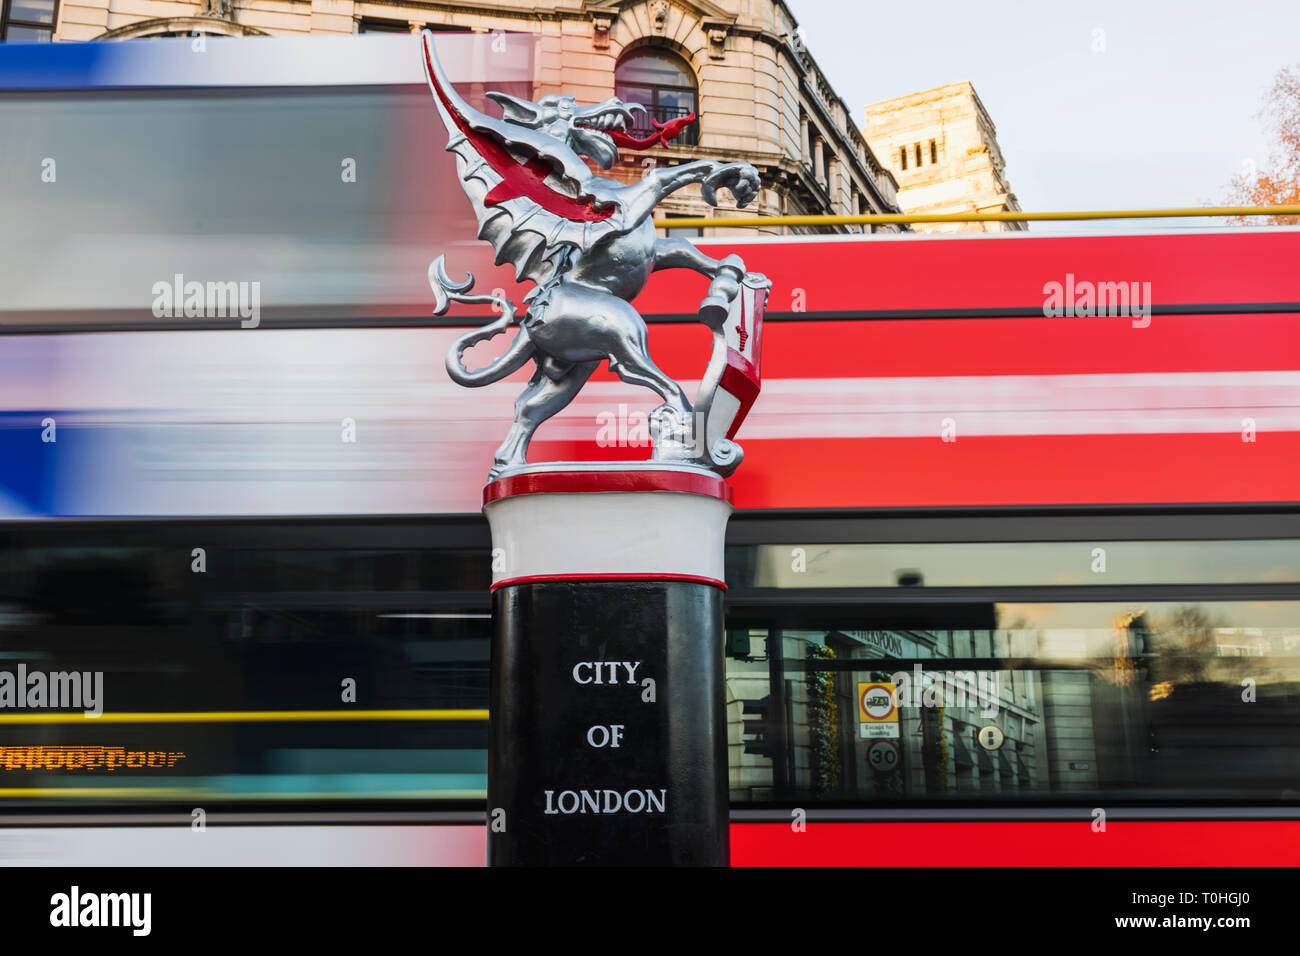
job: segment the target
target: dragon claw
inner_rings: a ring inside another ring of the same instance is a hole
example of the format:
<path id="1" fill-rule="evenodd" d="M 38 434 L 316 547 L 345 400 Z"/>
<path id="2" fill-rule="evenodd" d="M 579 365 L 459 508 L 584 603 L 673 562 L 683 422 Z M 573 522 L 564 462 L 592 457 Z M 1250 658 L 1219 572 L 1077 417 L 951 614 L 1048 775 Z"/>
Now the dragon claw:
<path id="1" fill-rule="evenodd" d="M 739 209 L 747 206 L 757 195 L 761 182 L 756 169 L 750 163 L 739 162 L 721 165 L 701 183 L 701 197 L 711 206 L 717 206 L 716 189 L 720 187 L 727 188 L 732 194 Z"/>

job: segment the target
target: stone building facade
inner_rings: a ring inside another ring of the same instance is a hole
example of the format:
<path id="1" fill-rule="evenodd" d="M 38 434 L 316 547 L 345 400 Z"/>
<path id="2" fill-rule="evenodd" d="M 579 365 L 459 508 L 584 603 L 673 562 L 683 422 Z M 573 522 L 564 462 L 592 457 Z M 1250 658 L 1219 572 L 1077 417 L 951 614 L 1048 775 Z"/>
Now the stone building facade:
<path id="1" fill-rule="evenodd" d="M 1005 175 L 1005 160 L 997 141 L 995 125 L 970 82 L 960 82 L 867 105 L 864 134 L 875 153 L 889 167 L 899 186 L 898 200 L 905 212 L 919 214 L 1021 211 Z M 1025 222 L 914 224 L 917 232 L 951 232 L 1025 230 Z"/>
<path id="2" fill-rule="evenodd" d="M 693 112 L 699 117 L 674 144 L 628 155 L 610 175 L 639 180 L 648 164 L 673 165 L 695 159 L 745 160 L 758 167 L 765 189 L 746 210 L 737 210 L 724 197 L 722 208 L 710 208 L 700 199 L 698 185 L 682 191 L 660 206 L 660 217 L 898 213 L 896 178 L 879 160 L 797 34 L 797 23 L 783 0 L 490 0 L 485 3 L 339 0 L 59 0 L 53 39 L 77 41 L 199 34 L 237 36 L 419 31 L 531 33 L 538 36 L 536 95 L 567 91 L 583 102 L 599 102 L 614 95 L 641 100 L 662 121 Z M 801 229 L 759 228 L 765 232 L 810 231 Z M 863 231 L 863 226 L 844 226 L 838 231 Z"/>

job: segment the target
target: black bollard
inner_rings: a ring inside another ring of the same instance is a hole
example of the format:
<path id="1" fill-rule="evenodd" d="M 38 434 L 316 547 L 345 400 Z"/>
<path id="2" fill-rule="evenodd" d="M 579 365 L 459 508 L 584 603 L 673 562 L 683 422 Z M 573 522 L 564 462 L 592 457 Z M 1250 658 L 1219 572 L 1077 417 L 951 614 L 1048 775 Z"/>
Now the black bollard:
<path id="1" fill-rule="evenodd" d="M 488 800 L 488 861 L 490 865 L 726 865 L 729 860 L 723 633 L 722 553 L 726 519 L 731 511 L 725 482 L 694 470 L 659 469 L 652 471 L 548 472 L 497 481 L 484 494 L 493 532 L 495 574 Z"/>

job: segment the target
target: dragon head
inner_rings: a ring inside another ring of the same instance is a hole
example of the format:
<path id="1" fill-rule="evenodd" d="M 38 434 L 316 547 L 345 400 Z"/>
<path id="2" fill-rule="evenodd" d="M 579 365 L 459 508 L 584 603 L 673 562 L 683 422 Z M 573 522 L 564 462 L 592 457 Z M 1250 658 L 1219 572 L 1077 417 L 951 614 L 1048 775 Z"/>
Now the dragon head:
<path id="1" fill-rule="evenodd" d="M 504 120 L 508 123 L 543 132 L 564 143 L 576 153 L 590 157 L 603 169 L 609 169 L 617 158 L 619 146 L 633 146 L 637 143 L 625 133 L 632 125 L 634 111 L 647 112 L 641 104 L 625 103 L 616 97 L 612 97 L 599 104 L 579 107 L 574 96 L 550 94 L 536 103 L 499 92 L 488 92 L 488 96 L 501 106 Z"/>
<path id="2" fill-rule="evenodd" d="M 574 221 L 599 221 L 610 216 L 619 200 L 607 196 L 598 202 L 592 192 L 592 172 L 583 156 L 608 170 L 619 157 L 619 147 L 642 150 L 667 143 L 696 119 L 694 113 L 662 123 L 651 120 L 652 133 L 640 140 L 627 134 L 637 111 L 646 112 L 645 107 L 613 97 L 593 106 L 579 106 L 572 95 L 550 94 L 535 102 L 498 91 L 486 93 L 503 110 L 500 119 L 477 110 L 456 92 L 438 60 L 432 31 L 422 33 L 425 71 L 441 118 L 449 134 L 448 150 L 457 151 L 464 163 L 461 179 L 482 181 L 487 193 L 474 199 L 484 210 L 524 197 L 552 214 Z"/>

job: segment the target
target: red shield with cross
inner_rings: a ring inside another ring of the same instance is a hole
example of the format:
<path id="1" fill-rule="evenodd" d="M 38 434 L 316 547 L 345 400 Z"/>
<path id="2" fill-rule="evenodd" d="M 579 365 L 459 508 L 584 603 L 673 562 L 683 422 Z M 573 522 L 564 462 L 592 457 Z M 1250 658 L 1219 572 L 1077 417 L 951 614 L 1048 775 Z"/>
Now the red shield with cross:
<path id="1" fill-rule="evenodd" d="M 730 312 L 723 328 L 726 344 L 726 363 L 710 408 L 707 429 L 710 442 L 720 438 L 733 439 L 757 398 L 761 387 L 760 362 L 762 322 L 770 281 L 758 274 L 750 273 L 744 277 L 739 291 L 731 303 Z"/>

